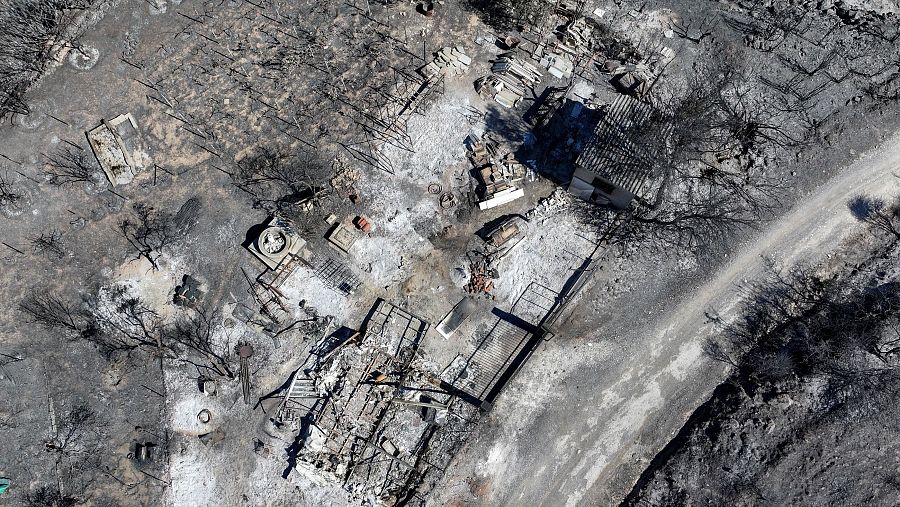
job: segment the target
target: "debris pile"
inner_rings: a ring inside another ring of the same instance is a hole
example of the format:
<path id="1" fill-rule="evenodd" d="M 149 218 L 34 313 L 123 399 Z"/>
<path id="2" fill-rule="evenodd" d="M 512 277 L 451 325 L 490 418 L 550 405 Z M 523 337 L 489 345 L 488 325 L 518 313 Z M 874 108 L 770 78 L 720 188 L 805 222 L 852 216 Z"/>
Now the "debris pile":
<path id="1" fill-rule="evenodd" d="M 593 49 L 594 42 L 593 37 L 594 28 L 588 18 L 576 16 L 569 20 L 558 33 L 560 43 L 557 48 L 574 56 L 589 54 Z"/>
<path id="2" fill-rule="evenodd" d="M 445 47 L 435 52 L 433 60 L 419 69 L 418 72 L 427 80 L 431 80 L 443 74 L 450 73 L 457 75 L 463 74 L 472 62 L 471 58 L 465 54 L 463 47 L 459 46 L 455 47 Z"/>
<path id="3" fill-rule="evenodd" d="M 479 252 L 472 252 L 478 254 L 474 259 L 471 252 L 469 256 L 470 262 L 469 267 L 470 275 L 470 279 L 464 288 L 468 293 L 475 294 L 483 293 L 484 294 L 490 294 L 494 288 L 494 280 L 500 277 L 497 270 L 493 267 L 491 258 Z"/>
<path id="4" fill-rule="evenodd" d="M 466 141 L 469 152 L 469 159 L 474 169 L 479 184 L 478 193 L 484 198 L 479 203 L 479 209 L 486 210 L 507 203 L 524 196 L 524 191 L 513 184 L 523 180 L 527 174 L 527 168 L 508 153 L 499 159 L 499 144 L 487 134 L 483 139 L 473 136 L 469 136 Z"/>
<path id="5" fill-rule="evenodd" d="M 533 130 L 538 131 L 547 125 L 559 109 L 565 102 L 567 90 L 565 87 L 548 87 L 543 93 L 536 106 L 532 107 L 524 117 L 525 121 L 533 127 Z"/>
<path id="6" fill-rule="evenodd" d="M 529 62 L 521 58 L 514 52 L 509 52 L 500 55 L 493 63 L 492 74 L 481 78 L 475 82 L 476 91 L 484 98 L 492 98 L 499 104 L 505 107 L 515 107 L 526 94 L 526 90 L 541 80 L 542 76 L 539 70 Z"/>
<path id="7" fill-rule="evenodd" d="M 89 143 L 106 177 L 113 186 L 126 184 L 132 181 L 134 177 L 145 165 L 143 145 L 137 123 L 129 112 L 118 116 L 111 120 L 101 120 L 101 124 L 95 128 L 87 132 Z"/>
<path id="8" fill-rule="evenodd" d="M 459 444 L 470 429 L 477 408 L 459 400 L 453 393 L 454 389 L 427 370 L 418 348 L 430 327 L 427 322 L 394 305 L 378 299 L 360 330 L 344 339 L 331 343 L 332 349 L 318 348 L 319 357 L 314 368 L 293 374 L 284 399 L 276 414 L 274 427 L 285 427 L 298 434 L 295 443 L 288 450 L 289 466 L 309 476 L 323 478 L 340 483 L 356 499 L 365 499 L 379 505 L 394 505 L 416 493 L 427 476 L 442 473 L 452 455 L 449 451 Z"/>
<path id="9" fill-rule="evenodd" d="M 615 66 L 611 70 L 612 77 L 611 82 L 617 91 L 626 95 L 641 96 L 645 95 L 649 88 L 649 83 L 652 82 L 653 76 L 649 66 L 640 62 L 639 64 L 627 64 Z M 612 60 L 608 60 L 607 63 L 611 67 L 619 62 Z"/>
<path id="10" fill-rule="evenodd" d="M 529 221 L 536 220 L 552 216 L 570 205 L 570 194 L 566 192 L 563 188 L 558 187 L 548 196 L 540 199 L 534 208 L 526 212 L 526 217 Z"/>
<path id="11" fill-rule="evenodd" d="M 191 308 L 196 308 L 205 295 L 205 291 L 201 290 L 202 286 L 201 282 L 187 274 L 185 274 L 182 279 L 181 285 L 176 286 L 172 304 L 179 306 L 183 306 Z"/>
<path id="12" fill-rule="evenodd" d="M 493 262 L 498 262 L 508 255 L 525 237 L 526 233 L 526 225 L 524 220 L 517 216 L 512 216 L 502 222 L 488 233 L 486 240 L 487 250 L 489 256 Z"/>
<path id="13" fill-rule="evenodd" d="M 532 85 L 540 81 L 542 76 L 535 66 L 521 58 L 514 52 L 509 52 L 500 55 L 493 63 L 491 71 L 495 74 L 506 75 L 512 75 L 526 85 Z"/>
<path id="14" fill-rule="evenodd" d="M 553 76 L 560 79 L 567 79 L 571 77 L 574 71 L 574 65 L 570 58 L 564 55 L 555 53 L 551 53 L 546 55 L 541 59 L 540 64 Z"/>
<path id="15" fill-rule="evenodd" d="M 361 231 L 366 234 L 370 233 L 372 229 L 371 223 L 366 217 L 362 216 L 356 216 L 353 220 L 354 226 Z"/>
<path id="16" fill-rule="evenodd" d="M 603 65 L 602 70 L 612 75 L 610 82 L 619 93 L 641 97 L 649 91 L 649 86 L 664 69 L 676 56 L 674 50 L 668 47 L 664 46 L 657 51 L 649 55 L 642 61 L 638 63 L 624 63 L 617 59 L 607 59 Z"/>

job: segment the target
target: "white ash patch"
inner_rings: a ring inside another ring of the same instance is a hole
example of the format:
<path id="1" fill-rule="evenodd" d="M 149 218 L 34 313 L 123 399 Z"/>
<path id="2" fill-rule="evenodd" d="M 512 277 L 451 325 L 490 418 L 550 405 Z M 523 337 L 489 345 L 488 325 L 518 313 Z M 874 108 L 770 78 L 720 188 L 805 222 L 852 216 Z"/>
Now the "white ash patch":
<path id="1" fill-rule="evenodd" d="M 180 391 L 170 409 L 171 427 L 174 431 L 187 436 L 196 436 L 211 432 L 217 428 L 225 416 L 225 412 L 218 401 L 220 397 L 207 396 L 195 388 L 194 392 Z M 204 410 L 208 410 L 211 416 L 209 423 L 202 423 L 197 415 Z"/>
<path id="2" fill-rule="evenodd" d="M 128 292 L 133 296 L 140 298 L 142 302 L 162 316 L 171 316 L 176 308 L 171 303 L 174 294 L 174 290 L 181 280 L 180 276 L 182 261 L 175 257 L 164 255 L 158 259 L 159 270 L 154 270 L 147 259 L 141 258 L 127 262 L 119 266 L 112 275 L 116 284 L 128 288 Z"/>
<path id="3" fill-rule="evenodd" d="M 496 475 L 502 476 L 507 467 L 512 463 L 516 463 L 516 454 L 515 443 L 502 438 L 497 440 L 491 448 L 485 460 L 477 463 L 475 468 L 477 474 L 483 477 L 488 477 Z"/>
<path id="4" fill-rule="evenodd" d="M 152 0 L 148 6 L 148 11 L 150 15 L 154 15 L 164 14 L 167 10 L 167 4 L 165 0 Z"/>
<path id="5" fill-rule="evenodd" d="M 234 238 L 238 236 L 235 218 L 230 218 L 216 228 L 214 236 L 216 242 L 231 246 L 234 244 Z"/>
<path id="6" fill-rule="evenodd" d="M 350 307 L 346 304 L 347 300 L 344 295 L 329 286 L 309 268 L 305 266 L 301 266 L 281 285 L 280 290 L 286 297 L 289 311 L 298 319 L 305 319 L 309 316 L 300 306 L 300 302 L 305 300 L 305 307 L 313 307 L 320 316 L 330 315 L 342 322 L 347 316 Z"/>
<path id="7" fill-rule="evenodd" d="M 406 279 L 411 273 L 412 259 L 423 259 L 434 248 L 430 242 L 415 230 L 414 224 L 438 219 L 439 213 L 433 200 L 424 199 L 413 201 L 408 191 L 399 188 L 389 180 L 379 178 L 381 182 L 371 181 L 375 189 L 372 199 L 375 203 L 370 216 L 374 228 L 372 233 L 357 240 L 351 249 L 351 258 L 356 268 L 368 274 L 375 284 L 382 287 L 399 283 Z"/>
<path id="8" fill-rule="evenodd" d="M 846 8 L 871 11 L 883 14 L 886 13 L 900 13 L 900 4 L 895 0 L 844 0 L 843 3 Z M 826 6 L 836 3 L 832 1 L 822 2 Z"/>
<path id="9" fill-rule="evenodd" d="M 539 283 L 555 291 L 559 291 L 567 280 L 581 264 L 594 248 L 595 234 L 583 226 L 570 214 L 560 213 L 538 226 L 529 226 L 526 236 L 497 266 L 500 278 L 494 281 L 495 287 L 493 293 L 499 301 L 511 306 L 532 282 Z"/>
<path id="10" fill-rule="evenodd" d="M 356 241 L 350 252 L 355 267 L 368 274 L 376 286 L 384 287 L 401 283 L 410 276 L 413 259 L 423 259 L 434 248 L 425 236 L 445 225 L 443 215 L 435 196 L 427 195 L 428 184 L 442 181 L 448 169 L 466 160 L 466 152 L 463 140 L 474 129 L 464 115 L 469 113 L 470 95 L 464 90 L 455 90 L 442 97 L 428 109 L 424 116 L 415 115 L 409 119 L 409 131 L 416 137 L 412 140 L 415 151 L 411 153 L 392 146 L 383 146 L 382 151 L 391 160 L 395 170 L 394 176 L 376 172 L 367 174 L 362 191 L 372 204 L 369 217 L 374 229 L 371 234 Z"/>
<path id="11" fill-rule="evenodd" d="M 100 52 L 96 47 L 88 45 L 83 45 L 80 47 L 76 47 L 69 51 L 68 58 L 68 62 L 73 68 L 84 71 L 92 69 L 97 63 L 100 56 Z"/>
<path id="12" fill-rule="evenodd" d="M 351 504 L 348 494 L 336 483 L 328 483 L 311 476 L 302 466 L 293 470 L 286 481 L 281 475 L 285 468 L 284 457 L 278 455 L 256 460 L 256 465 L 247 482 L 255 486 L 244 491 L 247 498 L 248 505 L 257 505 L 271 507 L 343 507 Z M 274 449 L 273 453 L 281 450 Z"/>
<path id="13" fill-rule="evenodd" d="M 424 258 L 432 248 L 431 243 L 414 233 L 396 237 L 386 236 L 366 238 L 366 240 L 358 243 L 354 250 L 354 261 L 358 269 L 368 273 L 374 284 L 381 287 L 399 284 L 409 277 L 413 257 Z"/>
<path id="14" fill-rule="evenodd" d="M 199 452 L 198 446 L 203 445 L 196 441 L 186 443 L 186 448 L 181 452 L 172 452 L 170 456 L 170 471 L 171 483 L 169 504 L 173 507 L 192 507 L 212 505 L 218 505 L 216 490 L 216 479 L 208 463 L 208 459 Z"/>
<path id="15" fill-rule="evenodd" d="M 469 133 L 480 133 L 483 128 L 470 125 L 465 115 L 470 113 L 470 96 L 459 91 L 455 93 L 449 93 L 442 97 L 427 110 L 424 115 L 413 115 L 408 122 L 408 131 L 412 137 L 413 153 L 390 145 L 383 146 L 380 151 L 391 161 L 396 172 L 395 176 L 420 185 L 425 185 L 440 180 L 446 168 L 464 160 L 467 155 L 463 142 Z"/>
<path id="16" fill-rule="evenodd" d="M 542 225 L 548 218 L 562 211 L 570 206 L 572 202 L 572 195 L 560 187 L 558 187 L 548 196 L 540 199 L 534 208 L 526 212 L 526 217 L 528 220 L 535 221 Z"/>

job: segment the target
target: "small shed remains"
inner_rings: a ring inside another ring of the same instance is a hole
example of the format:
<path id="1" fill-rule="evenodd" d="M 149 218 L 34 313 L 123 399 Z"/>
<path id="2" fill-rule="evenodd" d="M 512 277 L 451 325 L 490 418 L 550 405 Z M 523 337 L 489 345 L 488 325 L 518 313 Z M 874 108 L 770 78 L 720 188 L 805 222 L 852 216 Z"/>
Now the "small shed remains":
<path id="1" fill-rule="evenodd" d="M 101 124 L 86 133 L 90 145 L 101 167 L 110 183 L 114 186 L 129 183 L 140 170 L 144 168 L 146 155 L 143 150 L 143 144 L 138 126 L 131 113 L 126 113 L 109 120 L 101 120 Z"/>
<path id="2" fill-rule="evenodd" d="M 648 123 L 654 112 L 651 105 L 628 96 L 622 95 L 615 101 L 597 123 L 590 141 L 576 161 L 576 168 L 568 188 L 571 193 L 586 201 L 612 206 L 619 209 L 627 209 L 635 198 L 644 203 L 650 203 L 650 197 L 660 180 L 658 165 L 647 147 L 635 141 L 637 132 Z"/>

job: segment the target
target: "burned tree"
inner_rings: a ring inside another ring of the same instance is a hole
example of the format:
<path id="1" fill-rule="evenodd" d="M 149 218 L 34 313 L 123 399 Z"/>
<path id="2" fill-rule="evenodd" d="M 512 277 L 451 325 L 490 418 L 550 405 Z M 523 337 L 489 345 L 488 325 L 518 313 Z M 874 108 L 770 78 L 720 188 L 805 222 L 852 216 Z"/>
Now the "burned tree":
<path id="1" fill-rule="evenodd" d="M 106 352 L 121 350 L 129 351 L 144 346 L 160 347 L 161 343 L 157 336 L 156 331 L 160 320 L 157 314 L 143 303 L 140 299 L 130 296 L 125 288 L 118 286 L 102 291 L 97 298 L 86 298 L 82 301 L 70 302 L 60 294 L 47 290 L 31 292 L 20 302 L 18 309 L 28 317 L 30 321 L 48 329 L 61 329 L 79 338 L 85 339 L 98 345 Z"/>
<path id="2" fill-rule="evenodd" d="M 900 307 L 900 285 L 895 281 L 879 282 L 873 272 L 864 270 L 856 280 L 853 275 L 842 280 L 821 277 L 811 270 L 801 268 L 788 273 L 772 270 L 769 277 L 749 285 L 740 316 L 735 320 L 723 325 L 721 335 L 707 342 L 706 351 L 710 356 L 734 366 L 741 381 L 753 388 L 779 386 L 816 376 L 825 376 L 835 386 L 897 395 L 896 381 L 900 376 L 900 322 L 897 318 Z"/>
<path id="3" fill-rule="evenodd" d="M 848 206 L 855 218 L 867 224 L 874 229 L 882 231 L 891 235 L 896 239 L 900 239 L 900 197 L 895 197 L 890 203 L 880 199 L 867 197 L 862 195 L 856 197 L 849 202 Z"/>
<path id="4" fill-rule="evenodd" d="M 3 0 L 0 4 L 1 8 L 0 13 L 0 119 L 12 114 L 29 114 L 29 109 L 24 96 L 26 91 L 43 73 L 61 48 L 73 46 L 66 37 L 67 31 L 75 20 L 78 13 L 90 7 L 94 2 L 90 0 L 53 0 L 49 1 L 27 0 Z"/>
<path id="5" fill-rule="evenodd" d="M 220 313 L 216 310 L 202 307 L 186 309 L 185 313 L 177 317 L 174 322 L 162 329 L 163 341 L 172 349 L 179 360 L 189 363 L 209 374 L 231 378 L 235 376 L 229 363 L 229 353 L 228 344 L 217 344 L 214 335 L 214 331 L 221 319 Z"/>
<path id="6" fill-rule="evenodd" d="M 74 146 L 66 145 L 59 148 L 51 154 L 45 156 L 44 172 L 48 176 L 48 180 L 52 185 L 63 186 L 72 185 L 80 183 L 97 183 L 96 173 L 98 169 L 94 164 L 93 156 L 85 150 Z"/>
<path id="7" fill-rule="evenodd" d="M 150 351 L 164 358 L 191 364 L 207 374 L 235 378 L 229 362 L 228 344 L 216 343 L 215 329 L 221 322 L 221 315 L 218 311 L 206 308 L 187 309 L 172 321 L 166 323 L 161 316 L 138 297 L 131 295 L 126 287 L 117 286 L 101 291 L 96 304 L 97 325 L 102 332 L 93 341 L 106 352 L 143 350 Z"/>
<path id="8" fill-rule="evenodd" d="M 47 329 L 62 329 L 77 336 L 84 337 L 92 336 L 97 332 L 96 323 L 91 312 L 87 310 L 81 301 L 74 303 L 68 301 L 58 294 L 47 290 L 40 290 L 28 293 L 20 303 L 18 307 L 32 322 L 38 324 Z"/>
<path id="9" fill-rule="evenodd" d="M 471 7 L 480 13 L 485 23 L 499 30 L 509 31 L 515 29 L 523 29 L 528 26 L 541 26 L 553 12 L 555 8 L 552 2 L 548 2 L 544 0 L 469 0 L 468 2 Z"/>
<path id="10" fill-rule="evenodd" d="M 237 187 L 251 196 L 254 200 L 254 206 L 272 212 L 296 212 L 305 204 L 315 202 L 324 191 L 324 181 L 331 176 L 331 167 L 311 152 L 302 153 L 295 159 L 291 160 L 273 151 L 262 149 L 261 151 L 238 162 L 236 170 L 231 174 L 232 180 Z"/>
<path id="11" fill-rule="evenodd" d="M 138 297 L 131 295 L 126 287 L 117 285 L 112 287 L 102 289 L 97 297 L 92 301 L 93 313 L 99 332 L 89 338 L 106 354 L 119 351 L 129 352 L 141 349 L 152 350 L 163 356 L 169 352 L 158 333 L 163 320 L 159 314 Z"/>
<path id="12" fill-rule="evenodd" d="M 215 330 L 221 323 L 221 314 L 216 310 L 203 307 L 187 309 L 172 321 L 166 323 L 158 312 L 148 306 L 142 299 L 131 294 L 126 286 L 117 285 L 102 288 L 96 296 L 77 303 L 69 302 L 60 295 L 50 291 L 32 292 L 19 303 L 19 310 L 29 317 L 30 321 L 48 329 L 62 329 L 77 338 L 84 339 L 94 344 L 107 356 L 117 353 L 130 353 L 142 350 L 157 354 L 161 357 L 191 364 L 202 370 L 207 374 L 234 378 L 235 374 L 230 363 L 229 344 L 217 342 Z"/>
<path id="13" fill-rule="evenodd" d="M 650 244 L 673 246 L 699 252 L 721 244 L 736 231 L 752 226 L 771 216 L 778 201 L 779 180 L 767 174 L 759 162 L 771 150 L 793 145 L 801 139 L 767 112 L 765 99 L 749 88 L 734 56 L 710 61 L 693 78 L 683 90 L 657 90 L 642 99 L 623 97 L 610 106 L 600 119 L 594 138 L 579 158 L 578 165 L 608 182 L 607 186 L 590 183 L 591 177 L 577 176 L 609 198 L 610 204 L 621 209 L 627 208 L 629 220 L 618 230 L 619 241 L 648 240 Z M 590 221 L 605 223 L 607 211 L 586 205 L 580 214 Z M 617 187 L 628 191 L 624 195 L 632 197 L 616 199 Z"/>
<path id="14" fill-rule="evenodd" d="M 197 224 L 202 206 L 202 201 L 196 197 L 192 197 L 185 202 L 174 215 L 159 210 L 146 204 L 138 203 L 133 206 L 135 218 L 122 220 L 118 229 L 126 239 L 137 251 L 137 258 L 144 258 L 149 262 L 154 270 L 159 269 L 158 260 L 173 243 L 186 234 Z"/>
<path id="15" fill-rule="evenodd" d="M 795 357 L 784 355 L 786 345 L 792 333 L 803 333 L 808 319 L 832 303 L 838 292 L 838 286 L 834 280 L 823 279 L 804 267 L 788 273 L 779 271 L 769 259 L 767 267 L 769 275 L 744 287 L 745 297 L 740 317 L 733 322 L 725 323 L 715 316 L 710 319 L 719 323 L 723 328 L 720 336 L 706 342 L 706 353 L 713 358 L 742 369 L 742 376 L 756 383 L 769 382 L 792 374 L 798 365 L 794 363 Z"/>

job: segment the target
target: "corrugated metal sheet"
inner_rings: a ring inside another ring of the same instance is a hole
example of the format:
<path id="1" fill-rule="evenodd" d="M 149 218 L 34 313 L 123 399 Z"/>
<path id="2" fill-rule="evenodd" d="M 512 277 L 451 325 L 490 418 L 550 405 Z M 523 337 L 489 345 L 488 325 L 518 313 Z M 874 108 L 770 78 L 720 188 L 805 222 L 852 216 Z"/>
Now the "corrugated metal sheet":
<path id="1" fill-rule="evenodd" d="M 576 164 L 585 170 L 597 175 L 639 197 L 646 198 L 645 193 L 651 187 L 650 183 L 657 175 L 655 160 L 645 147 L 637 145 L 633 140 L 635 132 L 648 121 L 653 113 L 653 107 L 624 94 L 612 104 L 608 112 L 597 124 L 590 142 L 578 158 Z"/>

